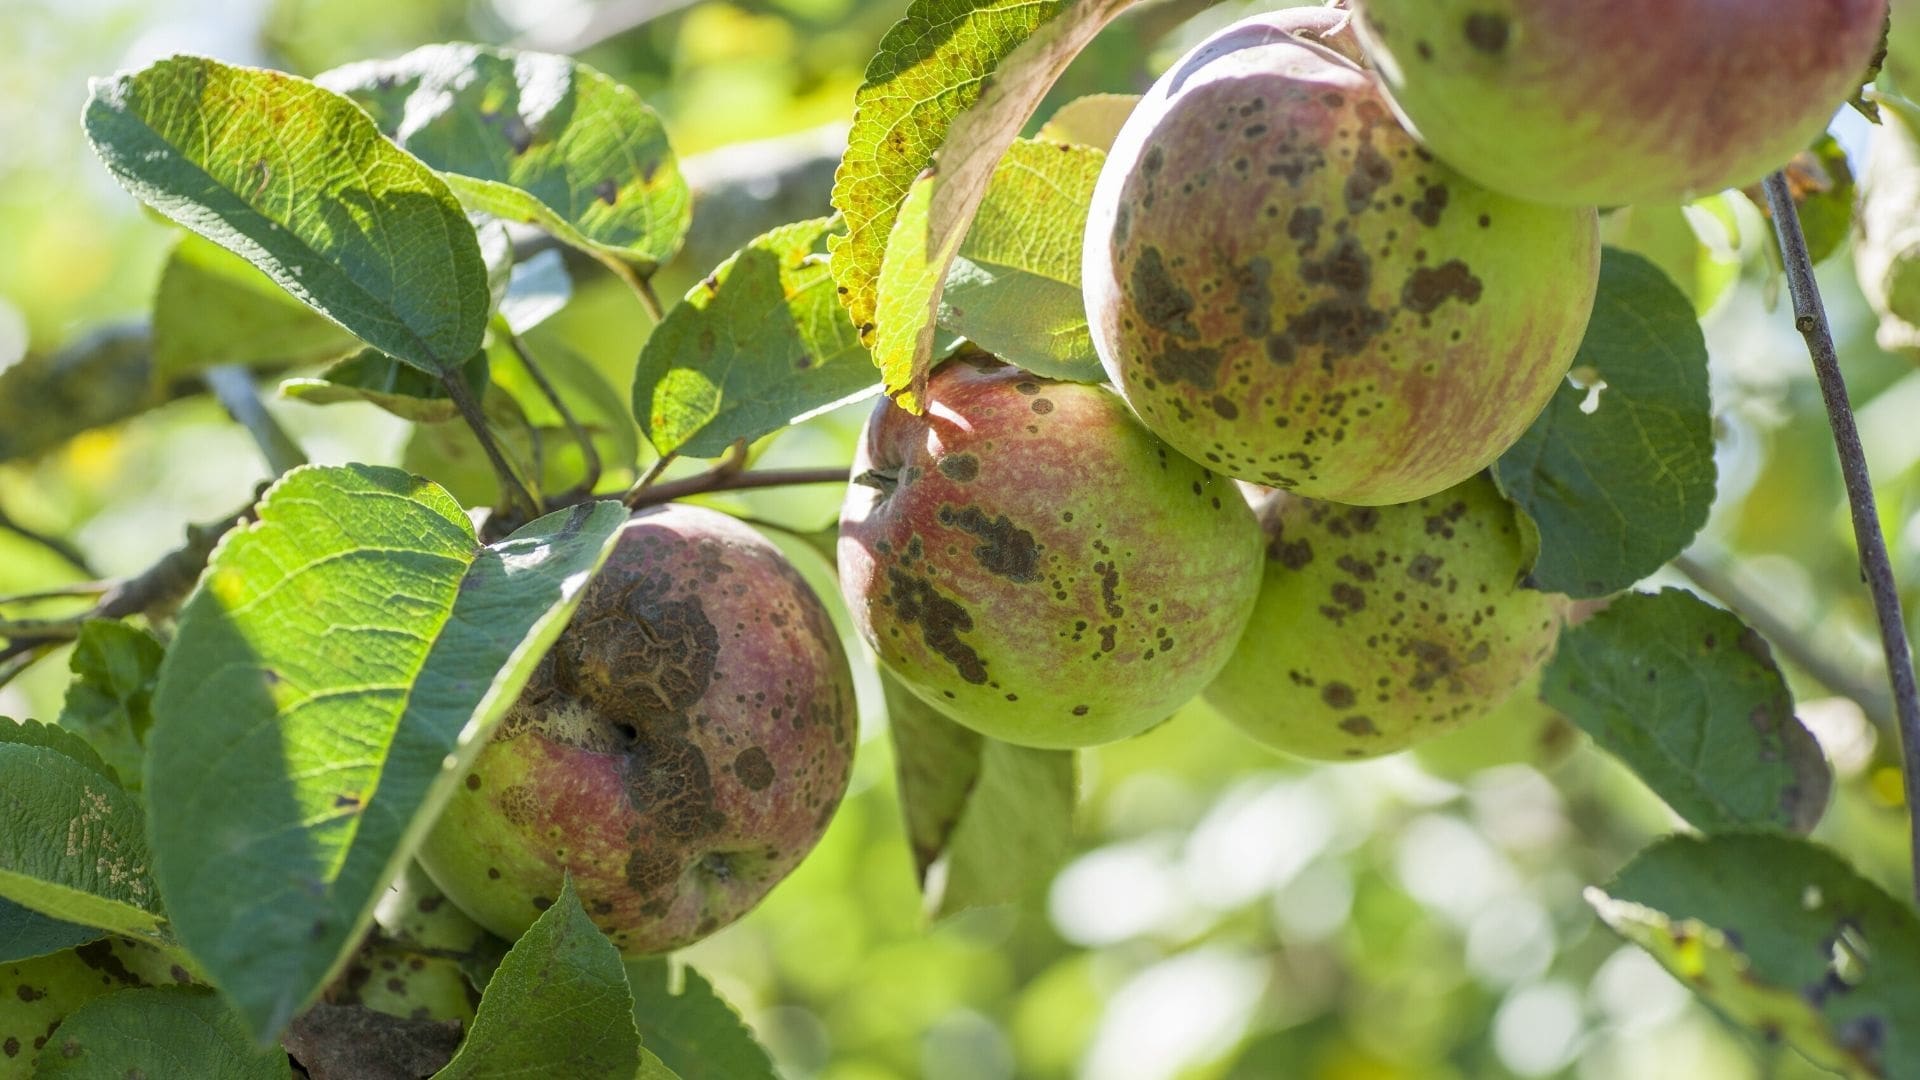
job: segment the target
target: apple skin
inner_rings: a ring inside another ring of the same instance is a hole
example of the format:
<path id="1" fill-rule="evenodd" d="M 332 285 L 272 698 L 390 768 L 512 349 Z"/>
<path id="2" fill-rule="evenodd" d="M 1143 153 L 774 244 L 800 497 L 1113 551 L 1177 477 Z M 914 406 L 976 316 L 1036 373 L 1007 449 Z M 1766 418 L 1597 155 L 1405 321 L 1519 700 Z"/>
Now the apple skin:
<path id="1" fill-rule="evenodd" d="M 1418 499 L 1466 480 L 1511 447 L 1542 411 L 1572 363 L 1593 307 L 1601 248 L 1594 210 L 1543 207 L 1495 194 L 1431 158 L 1395 120 L 1377 80 L 1364 68 L 1343 11 L 1296 7 L 1244 20 L 1204 41 L 1158 80 L 1123 126 L 1096 185 L 1083 252 L 1083 289 L 1093 340 L 1107 372 L 1146 426 L 1192 459 L 1236 478 L 1350 504 L 1382 505 Z"/>
<path id="2" fill-rule="evenodd" d="M 1885 0 L 1355 0 L 1362 39 L 1403 120 L 1435 154 L 1482 184 L 1520 198 L 1560 205 L 1672 204 L 1754 182 L 1807 147 L 1866 78 L 1888 13 Z"/>
<path id="3" fill-rule="evenodd" d="M 627 956 L 654 954 L 682 947 L 739 918 L 800 862 L 822 835 L 849 781 L 857 720 L 851 669 L 825 607 L 778 549 L 742 522 L 712 510 L 676 504 L 640 513 L 628 524 L 568 625 L 436 821 L 417 858 L 430 877 L 475 922 L 509 941 L 518 937 L 558 895 L 569 871 L 586 912 Z"/>
<path id="4" fill-rule="evenodd" d="M 1551 656 L 1567 608 L 1566 598 L 1520 586 L 1526 559 L 1516 512 L 1485 475 L 1425 500 L 1384 508 L 1349 507 L 1279 494 L 1260 509 L 1268 542 L 1267 572 L 1253 619 L 1234 656 L 1206 693 L 1208 702 L 1252 737 L 1276 749 L 1313 760 L 1355 760 L 1396 752 L 1479 719 L 1511 697 Z"/>
<path id="5" fill-rule="evenodd" d="M 190 985 L 196 980 L 167 952 L 146 943 L 118 937 L 106 937 L 84 945 L 35 958 L 0 965 L 0 1080 L 24 1080 L 34 1074 L 35 1056 L 66 1016 L 91 1000 L 119 990 L 161 985 Z"/>
<path id="6" fill-rule="evenodd" d="M 1009 366 L 960 358 L 933 372 L 922 416 L 881 401 L 863 433 L 841 520 L 838 557 L 842 588 L 856 625 L 884 664 L 913 692 L 962 725 L 1007 742 L 1046 748 L 1084 747 L 1123 739 L 1165 719 L 1202 689 L 1226 660 L 1248 619 L 1261 575 L 1260 536 L 1251 512 L 1231 483 L 1178 454 L 1139 425 L 1119 398 L 1103 387 L 1043 379 Z"/>
<path id="7" fill-rule="evenodd" d="M 479 997 L 455 956 L 474 952 L 492 936 L 451 902 L 417 864 L 411 861 L 378 902 L 374 917 L 384 939 L 364 944 L 326 995 L 332 1004 L 358 1005 L 391 1015 L 415 1019 L 457 1020 L 471 1024 Z"/>

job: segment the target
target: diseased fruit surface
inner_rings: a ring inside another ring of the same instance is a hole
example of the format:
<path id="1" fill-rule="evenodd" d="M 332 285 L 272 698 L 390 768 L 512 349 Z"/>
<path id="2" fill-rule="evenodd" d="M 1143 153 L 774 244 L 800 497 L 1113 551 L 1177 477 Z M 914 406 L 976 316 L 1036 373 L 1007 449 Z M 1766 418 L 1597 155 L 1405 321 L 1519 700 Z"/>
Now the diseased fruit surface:
<path id="1" fill-rule="evenodd" d="M 1356 505 L 1410 501 L 1464 481 L 1507 449 L 1538 416 L 1569 367 L 1590 316 L 1599 268 L 1598 216 L 1590 209 L 1547 208 L 1498 196 L 1431 158 L 1395 120 L 1375 79 L 1339 49 L 1358 54 L 1337 10 L 1289 9 L 1243 21 L 1207 40 L 1165 74 L 1127 121 L 1098 180 L 1084 248 L 1083 283 L 1093 338 L 1109 375 L 1148 427 L 1193 459 L 1234 477 Z"/>
<path id="2" fill-rule="evenodd" d="M 1260 578 L 1260 533 L 1233 484 L 1173 451 L 1136 422 L 1120 399 L 1102 387 L 1050 381 L 1005 365 L 950 360 L 931 376 L 925 414 L 916 416 L 883 401 L 876 407 L 862 438 L 842 515 L 838 552 L 842 589 L 864 638 L 908 687 L 955 720 L 998 739 L 1045 748 L 1089 746 L 1133 735 L 1164 719 L 1200 691 L 1224 663 L 1248 618 Z"/>
<path id="3" fill-rule="evenodd" d="M 672 505 L 638 515 L 629 523 L 571 621 L 437 821 L 418 858 L 430 876 L 463 911 L 496 935 L 516 939 L 557 896 L 569 870 L 587 913 L 629 955 L 663 952 L 688 944 L 739 918 L 795 867 L 823 833 L 849 781 L 857 718 L 851 670 L 824 606 L 776 547 L 732 517 L 696 507 Z"/>
<path id="4" fill-rule="evenodd" d="M 1359 0 L 1356 6 L 1367 51 L 1405 121 L 1437 155 L 1488 187 L 1545 203 L 1600 206 L 1678 202 L 1756 181 L 1810 143 L 1863 82 L 1880 40 L 1888 0 Z"/>
<path id="5" fill-rule="evenodd" d="M 380 898 L 374 918 L 385 940 L 364 944 L 326 994 L 327 1001 L 343 1005 L 358 1004 L 376 1011 L 406 1018 L 472 1021 L 479 996 L 454 956 L 473 952 L 490 935 L 449 900 L 417 864 L 411 862 Z"/>
<path id="6" fill-rule="evenodd" d="M 188 971 L 156 947 L 124 938 L 108 937 L 71 949 L 24 961 L 0 964 L 0 1080 L 23 1080 L 34 1073 L 34 1057 L 66 1016 L 92 999 L 120 990 L 156 985 L 184 985 L 194 982 Z"/>
<path id="7" fill-rule="evenodd" d="M 1234 656 L 1206 694 L 1208 701 L 1254 738 L 1289 754 L 1327 760 L 1368 758 L 1398 751 L 1478 719 L 1508 699 L 1550 658 L 1566 608 L 1564 597 L 1519 587 L 1524 555 L 1516 513 L 1484 475 L 1426 500 L 1383 508 L 1350 507 L 1281 495 L 1264 505 L 1260 516 L 1268 537 L 1267 571 L 1254 616 Z"/>

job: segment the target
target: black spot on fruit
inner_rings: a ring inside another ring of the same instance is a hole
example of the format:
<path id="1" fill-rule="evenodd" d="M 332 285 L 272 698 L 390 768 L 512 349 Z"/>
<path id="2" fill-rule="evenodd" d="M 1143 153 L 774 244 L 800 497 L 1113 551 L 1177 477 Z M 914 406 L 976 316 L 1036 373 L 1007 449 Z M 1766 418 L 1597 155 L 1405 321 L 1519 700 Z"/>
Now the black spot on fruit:
<path id="1" fill-rule="evenodd" d="M 1352 708 L 1356 702 L 1356 694 L 1352 687 L 1340 682 L 1329 682 L 1322 688 L 1321 695 L 1322 699 L 1329 707 L 1340 710 Z"/>
<path id="2" fill-rule="evenodd" d="M 1403 287 L 1402 298 L 1404 305 L 1410 310 L 1420 314 L 1430 314 L 1449 299 L 1456 299 L 1468 304 L 1478 303 L 1483 291 L 1482 281 L 1461 260 L 1451 260 L 1438 267 L 1419 267 L 1412 272 Z"/>
<path id="3" fill-rule="evenodd" d="M 958 636 L 974 629 L 974 621 L 964 607 L 942 594 L 925 578 L 906 574 L 897 569 L 888 568 L 889 601 L 902 621 L 919 625 L 926 644 L 954 667 L 964 680 L 979 686 L 987 682 L 986 666 L 976 651 Z"/>
<path id="4" fill-rule="evenodd" d="M 973 454 L 957 453 L 946 455 L 939 459 L 937 466 L 940 472 L 950 479 L 960 482 L 970 482 L 977 478 L 979 471 L 979 461 Z"/>
<path id="5" fill-rule="evenodd" d="M 982 541 L 972 549 L 976 561 L 989 572 L 1022 584 L 1037 582 L 1042 576 L 1039 569 L 1039 546 L 1032 533 L 1015 526 L 1005 514 L 992 519 L 976 507 L 970 506 L 958 511 L 943 505 L 937 515 L 942 525 L 963 530 Z"/>
<path id="6" fill-rule="evenodd" d="M 766 753 L 761 747 L 755 746 L 743 751 L 736 757 L 732 767 L 735 774 L 748 789 L 757 792 L 765 789 L 774 781 L 774 769 Z"/>
<path id="7" fill-rule="evenodd" d="M 1213 390 L 1217 385 L 1221 354 L 1218 349 L 1209 347 L 1189 348 L 1169 343 L 1165 349 L 1151 358 L 1150 365 L 1155 375 L 1169 382 L 1187 383 L 1201 390 Z"/>
<path id="8" fill-rule="evenodd" d="M 1468 15 L 1463 26 L 1466 39 L 1473 48 L 1486 54 L 1496 56 L 1504 52 L 1510 40 L 1511 26 L 1507 16 L 1494 12 L 1479 12 Z"/>
<path id="9" fill-rule="evenodd" d="M 1199 335 L 1190 318 L 1195 306 L 1192 295 L 1173 280 L 1164 263 L 1162 253 L 1158 248 L 1149 246 L 1142 249 L 1131 271 L 1131 291 L 1135 306 L 1149 326 L 1179 337 L 1193 338 Z"/>

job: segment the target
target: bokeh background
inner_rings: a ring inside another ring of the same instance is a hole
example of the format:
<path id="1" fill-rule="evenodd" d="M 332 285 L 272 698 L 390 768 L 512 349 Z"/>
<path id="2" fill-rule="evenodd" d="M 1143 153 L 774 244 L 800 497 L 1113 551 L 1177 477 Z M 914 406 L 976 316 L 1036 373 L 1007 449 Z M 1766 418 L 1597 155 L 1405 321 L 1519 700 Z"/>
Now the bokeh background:
<path id="1" fill-rule="evenodd" d="M 1366 765 L 1310 768 L 1264 751 L 1197 706 L 1143 737 L 1083 755 L 1081 833 L 1059 874 L 1023 902 L 927 925 L 904 843 L 879 695 L 868 692 L 854 788 L 818 852 L 755 913 L 686 954 L 738 1005 L 794 1079 L 1221 1078 L 1749 1078 L 1815 1075 L 1811 1069 L 1721 1023 L 1651 962 L 1597 925 L 1580 894 L 1677 821 L 1623 770 L 1583 744 L 1549 770 L 1500 761 L 1497 732 L 1461 738 L 1437 764 L 1406 755 Z M 101 326 L 141 320 L 174 232 L 139 210 L 92 158 L 77 123 L 88 79 L 181 50 L 307 73 L 448 38 L 569 50 L 631 84 L 665 117 L 680 154 L 751 179 L 833 144 L 867 59 L 905 0 L 0 0 L 0 369 L 46 356 Z M 1789 665 L 1802 710 L 1842 777 L 1818 836 L 1900 891 L 1904 819 L 1870 621 L 1818 395 L 1773 274 L 1763 219 L 1738 197 L 1608 223 L 1611 238 L 1655 252 L 1700 301 L 1713 358 L 1722 496 L 1692 561 L 1720 597 L 1778 620 L 1776 644 L 1821 657 L 1830 686 Z M 267 473 L 249 439 L 201 394 L 76 438 L 35 460 L 0 462 L 0 509 L 19 523 L 71 538 L 103 573 L 132 573 L 178 542 L 184 525 L 228 514 Z M 1844 249 L 1822 268 L 1902 580 L 1920 582 L 1920 379 L 1909 360 L 1879 351 Z M 1138 90 L 1197 37 L 1253 8 L 1163 0 L 1112 29 L 1074 67 L 1048 107 L 1082 92 Z M 535 350 L 565 346 L 587 358 L 623 396 L 649 322 L 622 286 L 579 276 L 574 306 L 534 333 Z M 369 407 L 269 403 L 315 461 L 403 462 L 408 428 Z M 768 463 L 844 462 L 865 406 L 825 416 L 775 438 Z M 675 295 L 766 222 L 718 205 L 697 211 L 707 244 L 669 269 L 662 292 Z M 65 654 L 54 654 L 0 694 L 0 715 L 54 718 L 66 683 Z M 832 494 L 795 490 L 734 500 L 730 507 L 805 532 L 832 525 Z M 78 578 L 44 550 L 0 530 L 0 594 Z M 1868 126 L 1848 114 L 1835 131 L 1857 160 L 1869 152 Z M 826 212 L 821 171 L 799 191 L 792 218 Z"/>

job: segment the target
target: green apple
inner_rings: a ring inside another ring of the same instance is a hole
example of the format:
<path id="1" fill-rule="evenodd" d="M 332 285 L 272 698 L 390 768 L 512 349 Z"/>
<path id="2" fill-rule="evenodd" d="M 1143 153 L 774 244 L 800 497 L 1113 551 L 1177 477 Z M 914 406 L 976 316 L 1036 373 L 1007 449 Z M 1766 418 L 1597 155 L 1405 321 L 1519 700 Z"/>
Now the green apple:
<path id="1" fill-rule="evenodd" d="M 1393 753 L 1475 721 L 1511 697 L 1550 657 L 1566 611 L 1566 598 L 1522 586 L 1527 555 L 1516 513 L 1488 477 L 1480 476 L 1447 491 L 1412 503 L 1380 508 L 1351 507 L 1281 495 L 1267 501 L 1260 514 L 1269 540 L 1266 575 L 1252 622 L 1229 663 L 1206 693 L 1210 703 L 1254 738 L 1290 754 L 1314 759 L 1351 760 Z"/>
<path id="2" fill-rule="evenodd" d="M 1867 77 L 1888 12 L 1884 0 L 1355 0 L 1362 40 L 1402 119 L 1436 155 L 1482 184 L 1517 197 L 1558 205 L 1672 204 L 1754 182 L 1807 147 Z"/>
<path id="3" fill-rule="evenodd" d="M 1363 66 L 1344 11 L 1297 7 L 1245 20 L 1205 40 L 1157 81 L 1123 126 L 1097 182 L 1083 249 L 1083 291 L 1094 342 L 1108 374 L 1146 426 L 1188 457 L 1236 478 L 1350 504 L 1390 504 L 1420 498 L 1458 484 L 1490 464 L 1528 429 L 1565 377 L 1591 315 L 1601 253 L 1595 211 L 1544 207 L 1496 194 L 1432 158 L 1394 118 L 1377 79 Z"/>
<path id="4" fill-rule="evenodd" d="M 1120 399 L 1104 387 L 1051 381 L 990 361 L 960 357 L 932 373 L 924 413 L 915 415 L 882 400 L 863 434 L 841 519 L 838 558 L 843 592 L 864 639 L 908 688 L 953 719 L 984 734 L 1023 745 L 1060 748 L 1090 746 L 1131 736 L 1166 718 L 1203 688 L 1224 663 L 1249 616 L 1260 580 L 1260 537 L 1253 516 L 1232 483 L 1177 453 L 1138 424 Z"/>

